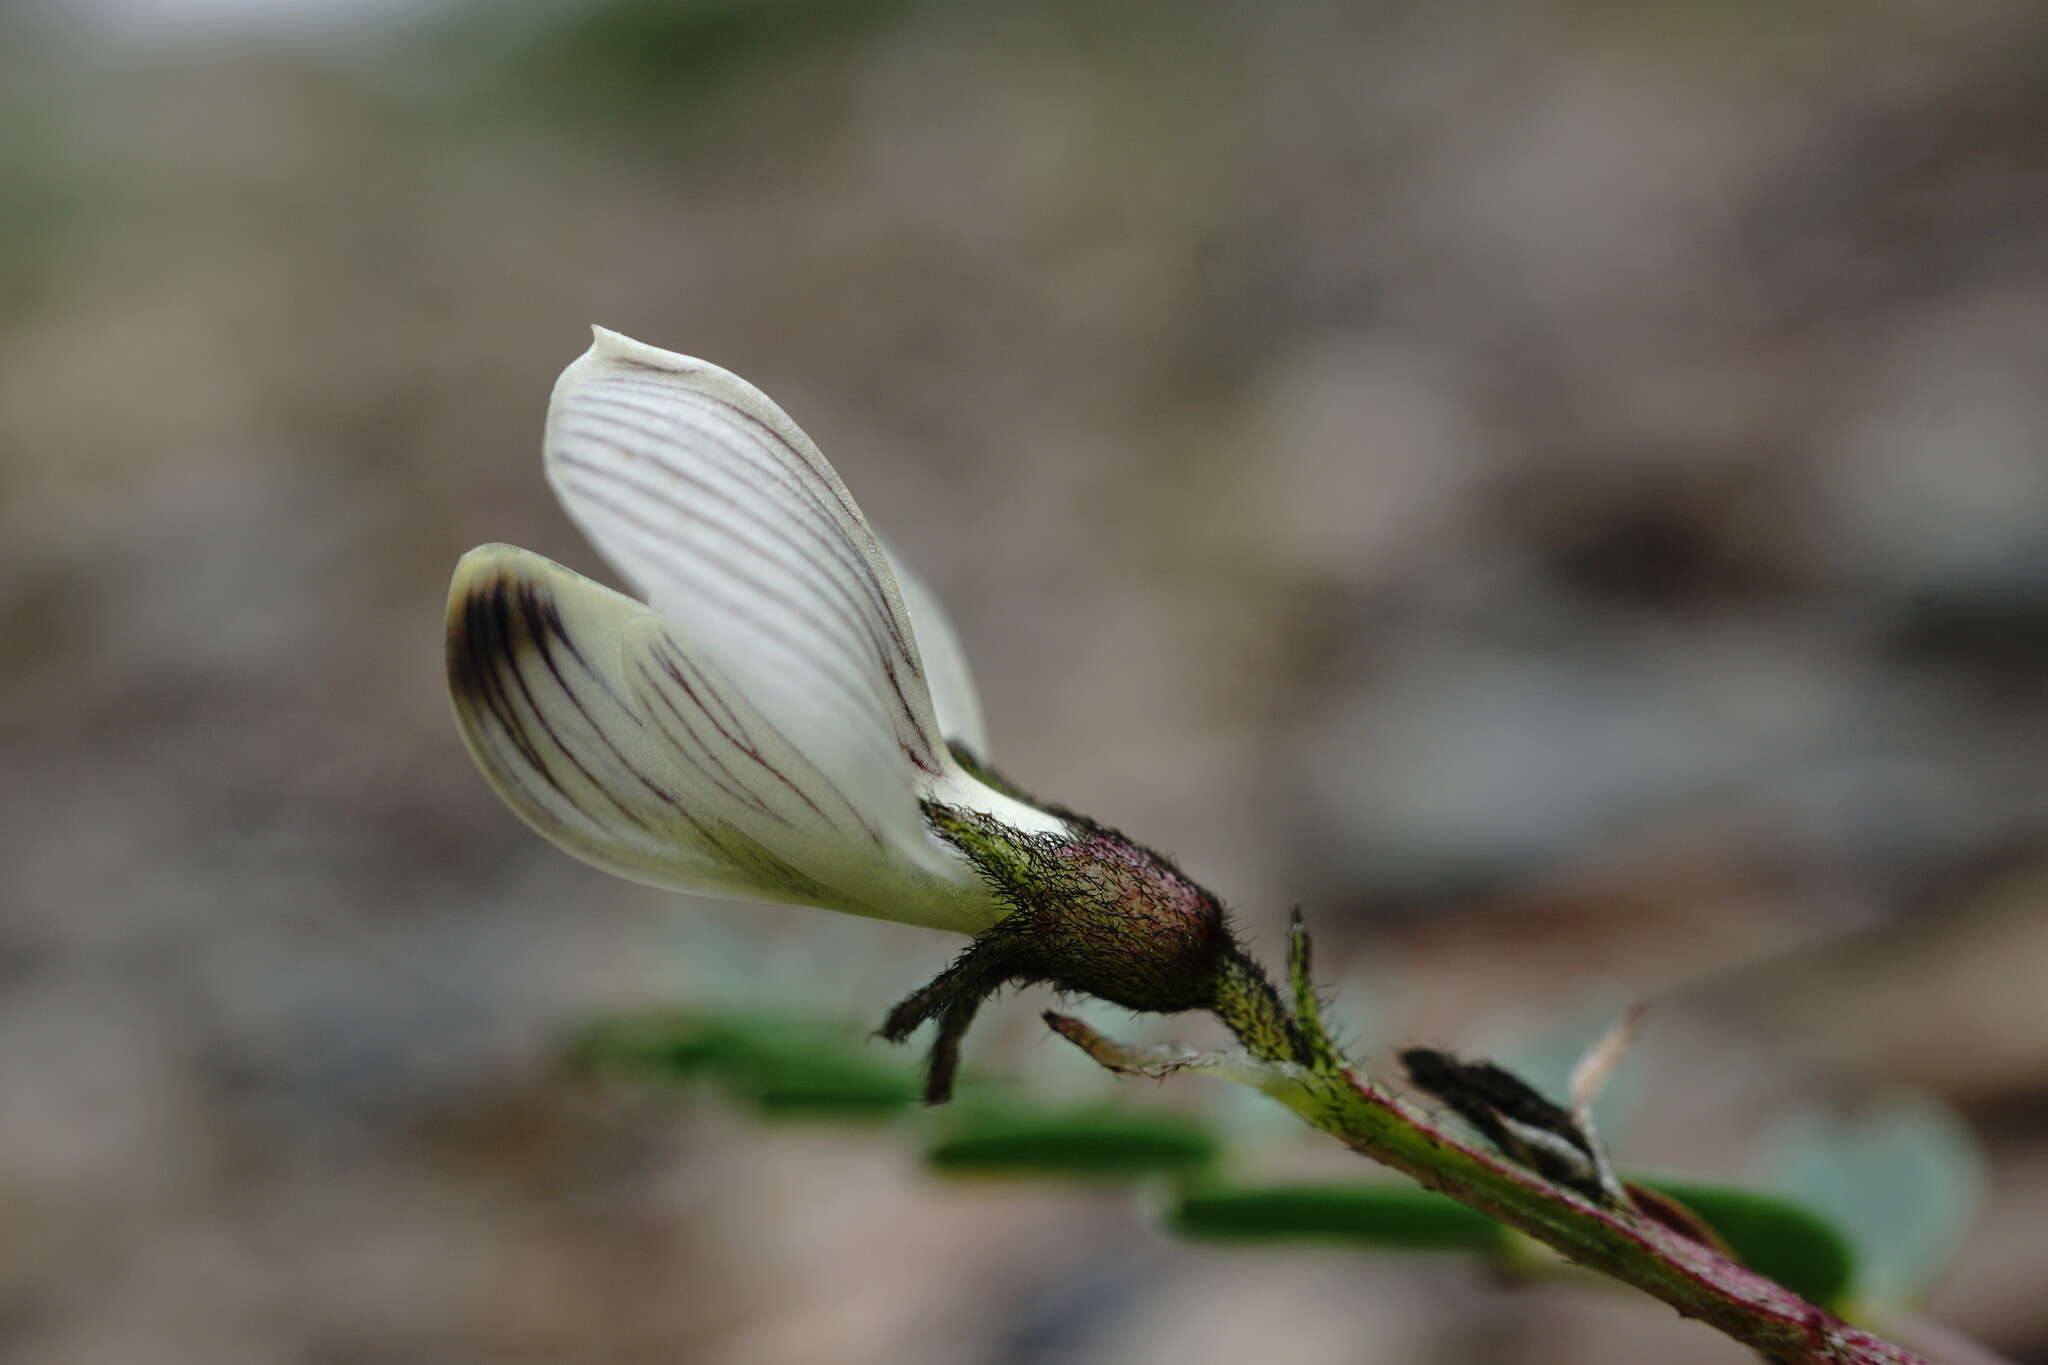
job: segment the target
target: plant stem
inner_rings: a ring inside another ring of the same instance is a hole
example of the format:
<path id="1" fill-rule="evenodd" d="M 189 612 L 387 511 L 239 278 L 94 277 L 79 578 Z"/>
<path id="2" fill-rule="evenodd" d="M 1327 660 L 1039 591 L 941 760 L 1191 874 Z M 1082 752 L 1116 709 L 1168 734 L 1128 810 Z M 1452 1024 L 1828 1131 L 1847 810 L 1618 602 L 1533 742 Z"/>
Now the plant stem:
<path id="1" fill-rule="evenodd" d="M 1157 1076 L 1191 1070 L 1251 1085 L 1285 1104 L 1307 1122 L 1370 1158 L 1523 1232 L 1576 1263 L 1642 1290 L 1783 1365 L 1934 1365 L 1926 1358 L 1864 1331 L 1708 1247 L 1622 1207 L 1603 1205 L 1459 1139 L 1346 1068 L 1314 1012 L 1306 932 L 1297 926 L 1291 945 L 1291 984 L 1298 1003 L 1292 1013 L 1253 958 L 1233 952 L 1220 975 L 1214 1011 L 1250 1053 L 1207 1054 L 1126 1047 L 1068 1017 L 1048 1012 L 1047 1023 L 1109 1070 Z"/>

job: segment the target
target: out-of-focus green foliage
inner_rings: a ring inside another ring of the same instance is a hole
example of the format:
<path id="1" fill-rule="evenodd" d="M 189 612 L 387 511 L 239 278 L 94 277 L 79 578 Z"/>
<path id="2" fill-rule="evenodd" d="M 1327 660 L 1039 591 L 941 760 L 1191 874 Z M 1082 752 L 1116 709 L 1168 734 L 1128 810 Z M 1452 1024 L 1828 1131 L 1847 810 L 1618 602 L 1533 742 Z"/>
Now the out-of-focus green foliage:
<path id="1" fill-rule="evenodd" d="M 795 1051 L 763 1050 L 755 1054 L 750 1075 L 725 1074 L 726 1084 L 766 1115 L 790 1118 L 882 1118 L 897 1115 L 916 1101 L 919 1083 L 914 1071 L 843 1049 L 823 1055 Z"/>
<path id="2" fill-rule="evenodd" d="M 1861 1264 L 1855 1293 L 1864 1302 L 1892 1306 L 1914 1303 L 1926 1293 L 1958 1247 L 1981 1202 L 1985 1176 L 1980 1148 L 1962 1120 L 1947 1106 L 1929 1097 L 1901 1094 L 1847 1118 L 1812 1112 L 1790 1117 L 1780 1125 L 1770 1149 L 1770 1185 L 1824 1213 L 1846 1231 Z"/>
<path id="3" fill-rule="evenodd" d="M 21 309 L 38 303 L 56 286 L 56 274 L 70 234 L 76 232 L 85 208 L 83 188 L 65 160 L 66 125 L 56 114 L 56 94 L 47 88 L 49 77 L 18 57 L 54 40 L 24 15 L 0 16 L 0 50 L 12 45 L 13 60 L 0 59 L 0 205 L 0 308 Z"/>
<path id="4" fill-rule="evenodd" d="M 1174 1205 L 1166 1217 L 1167 1226 L 1177 1234 L 1198 1240 L 1263 1242 L 1309 1240 L 1397 1250 L 1499 1252 L 1510 1234 L 1503 1224 L 1446 1197 L 1423 1189 L 1382 1183 L 1326 1183 L 1247 1188 L 1211 1188 L 1191 1193 Z"/>
<path id="5" fill-rule="evenodd" d="M 682 107 L 749 74 L 859 36 L 891 20 L 906 8 L 906 0 L 604 0 L 588 6 L 555 6 L 537 21 L 529 19 L 501 74 L 510 87 L 589 115 L 648 114 Z M 487 6 L 457 21 L 447 41 L 460 46 L 468 33 L 500 35 L 504 26 L 495 7 Z"/>
<path id="6" fill-rule="evenodd" d="M 1187 1195 L 1169 1211 L 1166 1225 L 1178 1234 L 1200 1240 L 1270 1242 L 1309 1240 L 1397 1250 L 1499 1253 L 1512 1236 L 1503 1225 L 1442 1195 L 1414 1187 L 1368 1182 L 1203 1189 Z M 1846 1237 L 1817 1213 L 1779 1197 L 1725 1187 L 1661 1179 L 1639 1183 L 1678 1201 L 1718 1234 L 1746 1265 L 1823 1305 L 1840 1302 L 1852 1284 L 1855 1257 Z"/>
<path id="7" fill-rule="evenodd" d="M 1822 1306 L 1839 1306 L 1853 1288 L 1857 1272 L 1857 1256 L 1847 1236 L 1834 1223 L 1804 1205 L 1772 1195 L 1723 1186 L 1657 1178 L 1634 1181 L 1677 1202 L 1717 1233 L 1745 1265 Z"/>
<path id="8" fill-rule="evenodd" d="M 765 1114 L 778 1117 L 873 1118 L 898 1114 L 913 1104 L 919 1089 L 915 1069 L 894 1058 L 871 1054 L 847 1031 L 811 1021 L 778 1018 L 665 1013 L 606 1021 L 590 1029 L 572 1049 L 572 1061 L 598 1075 L 675 1083 L 706 1079 Z"/>
<path id="9" fill-rule="evenodd" d="M 926 1151 L 926 1162 L 935 1170 L 951 1176 L 1013 1176 L 1117 1180 L 1157 1174 L 1189 1175 L 1211 1166 L 1222 1146 L 1211 1130 L 1185 1117 L 1103 1109 L 1052 1114 L 988 1111 L 966 1115 L 944 1138 Z"/>
<path id="10" fill-rule="evenodd" d="M 599 1020 L 587 1027 L 568 1049 L 568 1060 L 576 1069 L 596 1075 L 626 1079 L 682 1080 L 696 1077 L 709 1067 L 720 1045 L 720 1029 L 705 1016 L 677 1011 Z"/>
<path id="11" fill-rule="evenodd" d="M 1801 1123 L 1779 1145 L 1780 1186 L 1789 1196 L 1658 1176 L 1633 1182 L 1676 1202 L 1751 1268 L 1820 1304 L 1840 1308 L 1859 1301 L 1897 1302 L 1924 1285 L 1975 1203 L 1976 1150 L 1948 1110 L 1916 1102 L 1895 1104 L 1854 1124 Z M 816 1020 L 749 1013 L 658 1012 L 606 1020 L 591 1027 L 570 1050 L 578 1069 L 609 1079 L 673 1085 L 707 1082 L 766 1117 L 873 1120 L 915 1113 L 920 1084 L 915 1067 L 893 1055 L 877 1055 L 856 1032 Z M 1162 1175 L 1196 1181 L 1215 1166 L 1226 1144 L 1211 1128 L 1185 1116 L 1104 1108 L 1043 1112 L 971 1097 L 944 1116 L 941 1136 L 924 1151 L 928 1167 L 946 1176 L 1120 1180 Z M 1504 1252 L 1514 1236 L 1503 1225 L 1449 1198 L 1420 1188 L 1372 1181 L 1303 1183 L 1250 1187 L 1199 1183 L 1171 1204 L 1164 1224 L 1178 1235 L 1201 1241 L 1333 1243 L 1401 1251 Z"/>

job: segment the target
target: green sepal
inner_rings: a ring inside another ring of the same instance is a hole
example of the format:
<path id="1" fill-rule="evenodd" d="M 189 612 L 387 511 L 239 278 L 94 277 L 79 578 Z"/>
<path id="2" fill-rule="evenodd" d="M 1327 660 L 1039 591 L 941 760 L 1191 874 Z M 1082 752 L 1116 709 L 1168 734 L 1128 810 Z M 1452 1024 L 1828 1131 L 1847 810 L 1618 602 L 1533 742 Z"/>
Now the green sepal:
<path id="1" fill-rule="evenodd" d="M 1488 1253 L 1504 1251 L 1511 1233 L 1503 1224 L 1442 1195 L 1416 1187 L 1375 1182 L 1208 1188 L 1187 1195 L 1168 1211 L 1167 1226 L 1181 1236 L 1204 1241 L 1261 1242 L 1313 1241 L 1401 1251 L 1447 1251 Z"/>
<path id="2" fill-rule="evenodd" d="M 1833 1223 L 1806 1206 L 1778 1196 L 1722 1186 L 1656 1178 L 1631 1177 L 1631 1184 L 1643 1186 L 1679 1203 L 1717 1233 L 1743 1264 L 1823 1307 L 1841 1307 L 1855 1286 L 1856 1256 L 1849 1239 Z"/>
<path id="3" fill-rule="evenodd" d="M 931 1169 L 950 1176 L 1053 1178 L 1092 1180 L 1123 1180 L 1155 1175 L 1191 1175 L 1211 1166 L 1222 1148 L 1219 1139 L 1205 1127 L 1182 1116 L 1089 1110 L 1050 1114 L 989 1111 L 964 1116 L 949 1128 L 947 1136 L 926 1150 L 925 1159 Z"/>

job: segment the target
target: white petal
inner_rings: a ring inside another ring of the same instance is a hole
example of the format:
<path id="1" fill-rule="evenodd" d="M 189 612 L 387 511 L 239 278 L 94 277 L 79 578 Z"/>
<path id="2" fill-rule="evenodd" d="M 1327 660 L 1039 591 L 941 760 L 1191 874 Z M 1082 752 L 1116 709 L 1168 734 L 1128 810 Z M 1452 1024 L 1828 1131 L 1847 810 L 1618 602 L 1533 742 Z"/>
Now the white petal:
<path id="1" fill-rule="evenodd" d="M 624 878 L 678 890 L 837 908 L 835 893 L 786 864 L 728 818 L 731 799 L 675 761 L 666 735 L 647 726 L 633 706 L 620 651 L 633 622 L 650 617 L 648 607 L 525 550 L 487 544 L 462 558 L 451 586 L 447 626 L 447 673 L 459 728 L 480 769 L 507 804 L 538 832 L 573 855 Z"/>
<path id="2" fill-rule="evenodd" d="M 883 542 L 920 654 L 940 732 L 947 741 L 961 743 L 982 761 L 988 760 L 988 741 L 982 708 L 963 647 L 940 600 L 892 547 Z"/>
<path id="3" fill-rule="evenodd" d="M 544 441 L 549 478 L 570 514 L 605 557 L 643 594 L 699 661 L 715 668 L 795 750 L 855 801 L 877 773 L 894 764 L 936 781 L 950 768 L 912 630 L 887 561 L 842 481 L 802 431 L 758 389 L 714 366 L 596 328 L 596 342 L 558 379 Z"/>
<path id="4" fill-rule="evenodd" d="M 835 892 L 834 909 L 973 934 L 986 928 L 1003 912 L 981 877 L 926 826 L 919 803 L 932 785 L 922 772 L 893 756 L 870 757 L 854 750 L 832 751 L 820 762 L 818 734 L 800 749 L 718 667 L 659 618 L 649 615 L 628 624 L 625 633 L 626 680 L 636 711 L 667 740 L 676 762 L 699 786 L 715 791 L 725 819 L 786 865 Z"/>

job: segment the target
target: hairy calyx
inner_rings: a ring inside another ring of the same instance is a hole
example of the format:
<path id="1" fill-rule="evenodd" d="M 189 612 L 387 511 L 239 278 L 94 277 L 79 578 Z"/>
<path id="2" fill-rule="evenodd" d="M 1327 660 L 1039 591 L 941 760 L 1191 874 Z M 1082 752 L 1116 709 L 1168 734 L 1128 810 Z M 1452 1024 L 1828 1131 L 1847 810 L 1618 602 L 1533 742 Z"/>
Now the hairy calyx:
<path id="1" fill-rule="evenodd" d="M 1062 834 L 1021 832 L 981 812 L 926 801 L 922 810 L 929 827 L 967 858 L 1009 910 L 1001 920 L 978 937 L 945 972 L 893 1008 L 880 1033 L 899 1042 L 928 1019 L 938 1022 L 925 1091 L 928 1103 L 950 1098 L 962 1038 L 982 1002 L 1006 985 L 1047 984 L 1143 1012 L 1171 1013 L 1214 1008 L 1223 985 L 1246 961 L 1238 951 L 1220 902 L 1163 856 L 1083 816 L 1057 810 L 1068 827 Z"/>

